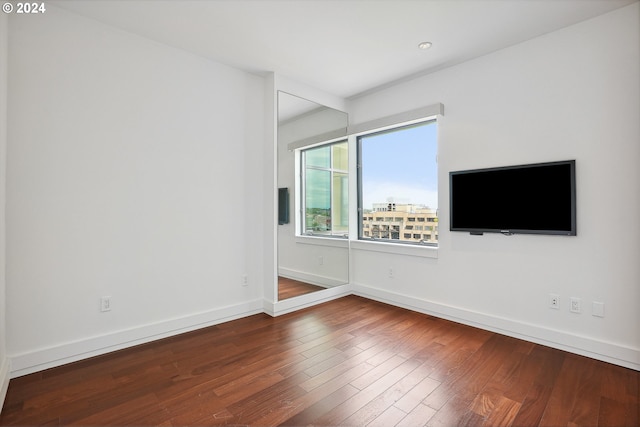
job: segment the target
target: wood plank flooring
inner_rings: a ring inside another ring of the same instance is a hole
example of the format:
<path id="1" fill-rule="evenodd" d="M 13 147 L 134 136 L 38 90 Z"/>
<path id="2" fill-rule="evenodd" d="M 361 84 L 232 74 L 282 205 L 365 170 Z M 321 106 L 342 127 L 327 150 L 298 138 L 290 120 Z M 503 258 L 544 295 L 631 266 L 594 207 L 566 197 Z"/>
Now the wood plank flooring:
<path id="1" fill-rule="evenodd" d="M 290 298 L 314 292 L 319 291 L 325 289 L 325 288 L 307 283 L 279 276 L 278 279 L 278 299 L 279 301 Z"/>
<path id="2" fill-rule="evenodd" d="M 629 426 L 639 426 L 639 372 L 361 298 L 350 296 L 276 318 L 261 314 L 11 380 L 0 425 L 131 425 L 186 426 L 198 425 L 303 426 Z"/>

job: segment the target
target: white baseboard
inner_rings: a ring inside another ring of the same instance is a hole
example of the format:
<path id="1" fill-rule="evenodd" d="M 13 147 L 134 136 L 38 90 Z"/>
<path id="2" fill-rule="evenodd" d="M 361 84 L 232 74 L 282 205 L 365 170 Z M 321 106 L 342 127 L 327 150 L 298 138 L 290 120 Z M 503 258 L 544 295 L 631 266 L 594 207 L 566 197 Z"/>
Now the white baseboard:
<path id="1" fill-rule="evenodd" d="M 248 302 L 125 330 L 19 354 L 11 355 L 0 361 L 0 404 L 5 400 L 9 379 L 129 347 L 168 337 L 263 312 L 274 317 L 352 294 L 445 319 L 589 357 L 640 371 L 640 350 L 538 326 L 432 302 L 401 294 L 357 284 L 351 284 L 328 289 L 281 301 L 252 300 Z"/>
<path id="2" fill-rule="evenodd" d="M 10 377 L 14 378 L 35 372 L 141 344 L 172 336 L 263 312 L 263 301 L 259 299 L 239 304 L 224 307 L 205 312 L 159 322 L 86 339 L 14 355 L 10 355 L 11 368 Z"/>
<path id="3" fill-rule="evenodd" d="M 501 334 L 577 354 L 640 371 L 640 350 L 623 346 L 613 343 L 596 340 L 589 337 L 579 336 L 535 325 L 445 305 L 432 302 L 389 291 L 357 284 L 351 284 L 353 294 L 370 299 L 430 315 Z"/>
<path id="4" fill-rule="evenodd" d="M 10 379 L 11 363 L 9 357 L 5 357 L 0 360 L 0 413 L 3 407 L 6 396 L 8 389 Z"/>
<path id="5" fill-rule="evenodd" d="M 318 275 L 291 269 L 284 268 L 280 267 L 278 270 L 278 274 L 279 276 L 299 281 L 326 288 L 331 288 L 336 286 L 345 285 L 347 281 L 329 277 Z"/>
<path id="6" fill-rule="evenodd" d="M 287 299 L 281 301 L 273 302 L 269 305 L 265 303 L 265 312 L 273 317 L 289 313 L 298 310 L 316 305 L 346 296 L 352 294 L 350 286 L 343 284 L 343 285 L 334 287 Z"/>

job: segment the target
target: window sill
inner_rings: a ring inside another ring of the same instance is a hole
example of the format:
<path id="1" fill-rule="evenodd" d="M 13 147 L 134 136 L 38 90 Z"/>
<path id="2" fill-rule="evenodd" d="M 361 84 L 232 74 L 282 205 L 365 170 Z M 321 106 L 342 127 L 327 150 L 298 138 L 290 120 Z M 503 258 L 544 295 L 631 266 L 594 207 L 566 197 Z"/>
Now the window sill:
<path id="1" fill-rule="evenodd" d="M 389 254 L 395 254 L 420 257 L 429 258 L 438 258 L 438 247 L 428 246 L 411 245 L 395 243 L 388 243 L 377 241 L 367 241 L 359 240 L 351 242 L 351 249 L 378 252 Z"/>
<path id="2" fill-rule="evenodd" d="M 340 237 L 332 237 L 310 236 L 296 236 L 295 240 L 296 244 L 301 244 L 321 246 L 332 247 L 345 248 L 349 248 L 349 243 L 348 239 Z"/>
<path id="3" fill-rule="evenodd" d="M 379 241 L 348 240 L 344 238 L 336 237 L 304 236 L 296 236 L 295 240 L 296 244 L 310 245 L 341 248 L 350 248 L 356 250 L 371 251 L 389 254 L 393 254 L 438 259 L 438 247 L 393 243 L 387 243 Z"/>

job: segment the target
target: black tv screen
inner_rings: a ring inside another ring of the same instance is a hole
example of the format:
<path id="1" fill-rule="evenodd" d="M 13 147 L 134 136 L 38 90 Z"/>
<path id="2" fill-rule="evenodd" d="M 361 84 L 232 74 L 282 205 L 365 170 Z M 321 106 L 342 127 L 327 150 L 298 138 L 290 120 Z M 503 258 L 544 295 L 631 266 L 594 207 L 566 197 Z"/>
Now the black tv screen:
<path id="1" fill-rule="evenodd" d="M 460 171 L 449 172 L 450 196 L 450 231 L 465 231 L 477 234 L 488 232 L 496 232 L 506 234 L 531 234 L 576 235 L 576 199 L 575 160 Z"/>
<path id="2" fill-rule="evenodd" d="M 289 188 L 278 188 L 278 224 L 280 225 L 289 224 Z"/>

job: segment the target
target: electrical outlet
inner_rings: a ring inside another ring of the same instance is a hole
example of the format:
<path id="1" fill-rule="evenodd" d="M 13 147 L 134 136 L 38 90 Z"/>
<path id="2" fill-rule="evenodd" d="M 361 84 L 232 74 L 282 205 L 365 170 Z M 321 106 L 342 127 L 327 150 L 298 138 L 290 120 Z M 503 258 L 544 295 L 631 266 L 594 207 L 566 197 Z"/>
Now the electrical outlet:
<path id="1" fill-rule="evenodd" d="M 560 296 L 556 294 L 549 294 L 549 307 L 555 309 L 560 309 Z"/>
<path id="2" fill-rule="evenodd" d="M 101 297 L 100 302 L 100 311 L 102 312 L 106 312 L 111 310 L 111 305 L 112 307 L 111 301 L 111 297 L 109 296 L 104 296 L 106 297 Z"/>
<path id="3" fill-rule="evenodd" d="M 318 259 L 319 265 L 324 265 L 324 258 L 323 256 L 319 256 Z"/>
<path id="4" fill-rule="evenodd" d="M 248 284 L 248 276 L 245 274 L 244 273 L 241 277 L 241 285 L 243 286 L 247 286 Z"/>
<path id="5" fill-rule="evenodd" d="M 388 272 L 388 276 L 389 278 L 393 278 L 394 276 L 394 271 L 392 267 L 389 267 Z"/>
<path id="6" fill-rule="evenodd" d="M 570 300 L 570 311 L 576 313 L 581 313 L 581 299 L 576 297 L 571 297 Z"/>

